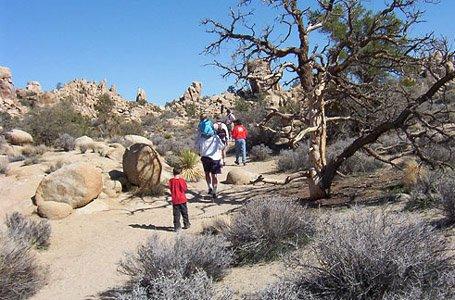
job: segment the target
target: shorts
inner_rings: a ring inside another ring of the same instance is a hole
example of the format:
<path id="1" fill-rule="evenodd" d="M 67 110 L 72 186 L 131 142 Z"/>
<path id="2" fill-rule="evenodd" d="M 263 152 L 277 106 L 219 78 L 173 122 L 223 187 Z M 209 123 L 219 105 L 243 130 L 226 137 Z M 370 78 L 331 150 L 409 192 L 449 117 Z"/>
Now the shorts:
<path id="1" fill-rule="evenodd" d="M 222 166 L 221 164 L 221 160 L 214 160 L 208 157 L 201 157 L 201 159 L 203 166 L 204 172 L 208 173 L 217 174 L 221 174 L 221 170 Z"/>

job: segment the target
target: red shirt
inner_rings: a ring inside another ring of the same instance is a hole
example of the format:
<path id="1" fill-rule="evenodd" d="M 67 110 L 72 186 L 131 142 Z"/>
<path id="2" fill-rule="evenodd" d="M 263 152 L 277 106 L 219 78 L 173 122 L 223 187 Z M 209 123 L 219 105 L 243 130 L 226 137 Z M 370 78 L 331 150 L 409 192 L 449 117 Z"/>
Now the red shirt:
<path id="1" fill-rule="evenodd" d="M 187 202 L 187 199 L 185 193 L 187 190 L 187 186 L 186 182 L 183 178 L 179 178 L 175 177 L 169 180 L 169 187 L 171 192 L 172 204 L 174 205 L 183 204 Z"/>
<path id="2" fill-rule="evenodd" d="M 232 138 L 236 140 L 241 139 L 246 139 L 248 133 L 246 128 L 242 125 L 237 125 L 233 128 L 232 133 Z"/>

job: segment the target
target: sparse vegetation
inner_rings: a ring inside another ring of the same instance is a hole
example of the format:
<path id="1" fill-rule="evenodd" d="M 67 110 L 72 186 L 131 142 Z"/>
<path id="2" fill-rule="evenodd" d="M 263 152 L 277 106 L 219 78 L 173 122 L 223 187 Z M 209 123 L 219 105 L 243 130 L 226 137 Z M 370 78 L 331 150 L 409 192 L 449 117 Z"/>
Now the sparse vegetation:
<path id="1" fill-rule="evenodd" d="M 408 215 L 385 212 L 379 213 L 362 210 L 355 211 L 342 216 L 331 216 L 321 223 L 317 239 L 312 249 L 315 260 L 310 260 L 308 254 L 294 257 L 288 261 L 291 269 L 303 270 L 284 280 L 298 291 L 299 299 L 359 299 L 448 299 L 453 297 L 455 292 L 453 284 L 455 267 L 452 258 L 448 252 L 448 243 L 444 237 L 422 221 Z M 418 297 L 406 298 L 411 294 Z M 262 299 L 275 299 L 271 297 Z"/>
<path id="2" fill-rule="evenodd" d="M 10 167 L 9 165 L 9 161 L 5 159 L 0 159 L 0 174 L 6 174 L 8 171 Z"/>
<path id="3" fill-rule="evenodd" d="M 278 157 L 277 166 L 279 171 L 284 172 L 290 172 L 295 171 L 304 170 L 308 169 L 310 165 L 309 166 L 307 151 L 308 153 L 307 147 L 302 144 L 301 146 L 294 150 L 282 150 Z"/>
<path id="4" fill-rule="evenodd" d="M 223 230 L 223 234 L 230 243 L 235 253 L 235 259 L 238 264 L 254 263 L 260 261 L 267 261 L 275 259 L 285 252 L 296 249 L 310 240 L 314 234 L 315 218 L 309 211 L 288 199 L 282 198 L 261 198 L 253 201 L 245 205 L 237 214 L 233 216 L 231 223 Z"/>
<path id="5" fill-rule="evenodd" d="M 27 158 L 24 155 L 20 154 L 16 154 L 14 155 L 8 155 L 8 161 L 12 163 L 13 162 L 23 161 Z"/>
<path id="6" fill-rule="evenodd" d="M 447 175 L 443 181 L 439 182 L 437 189 L 440 199 L 440 206 L 443 213 L 446 217 L 449 222 L 454 223 L 455 221 L 455 174 L 452 172 Z"/>
<path id="7" fill-rule="evenodd" d="M 61 134 L 54 144 L 55 147 L 58 148 L 62 149 L 67 152 L 75 149 L 75 138 L 70 135 L 66 133 L 62 134 Z"/>
<path id="8" fill-rule="evenodd" d="M 57 160 L 59 161 L 52 162 L 46 171 L 47 174 L 53 173 L 54 172 L 61 168 L 65 165 L 65 162 L 61 160 Z"/>
<path id="9" fill-rule="evenodd" d="M 253 146 L 249 152 L 249 154 L 250 158 L 256 161 L 265 161 L 271 158 L 271 155 L 273 151 L 267 146 L 263 144 L 258 145 L 254 146 Z"/>
<path id="10" fill-rule="evenodd" d="M 32 296 L 46 284 L 46 270 L 37 264 L 36 260 L 29 246 L 19 243 L 12 239 L 0 233 L 0 299 L 25 299 Z"/>
<path id="11" fill-rule="evenodd" d="M 106 293 L 100 297 L 102 299 L 135 300 L 171 300 L 227 300 L 232 299 L 232 293 L 226 289 L 218 289 L 213 286 L 212 279 L 208 277 L 206 273 L 201 271 L 184 278 L 181 274 L 170 275 L 166 276 L 162 275 L 144 282 L 137 282 L 131 283 L 125 288 Z"/>
<path id="12" fill-rule="evenodd" d="M 49 246 L 49 242 L 51 233 L 51 226 L 47 220 L 43 220 L 37 221 L 23 215 L 17 212 L 15 212 L 7 216 L 5 223 L 7 229 L 7 233 L 10 238 L 15 240 L 16 242 L 21 243 L 27 246 L 33 246 L 39 249 L 47 248 Z"/>
<path id="13" fill-rule="evenodd" d="M 140 282 L 144 280 L 148 281 L 161 276 L 171 276 L 178 274 L 186 278 L 200 271 L 205 271 L 209 277 L 215 280 L 221 279 L 225 275 L 227 267 L 231 264 L 232 253 L 226 247 L 226 243 L 223 238 L 212 236 L 194 236 L 182 234 L 177 235 L 172 242 L 161 239 L 158 235 L 153 234 L 144 245 L 139 246 L 136 254 L 129 254 L 120 264 L 119 271 L 124 274 L 129 275 L 133 281 Z"/>
<path id="14" fill-rule="evenodd" d="M 62 100 L 62 101 L 55 105 L 50 107 L 38 108 L 31 110 L 25 117 L 23 121 L 23 128 L 32 135 L 37 143 L 43 143 L 48 146 L 51 146 L 58 139 L 60 135 L 65 133 L 74 136 L 91 135 L 92 129 L 90 119 L 76 112 L 69 101 Z"/>
<path id="15" fill-rule="evenodd" d="M 41 163 L 42 161 L 40 157 L 38 156 L 32 156 L 27 158 L 26 158 L 23 163 L 24 166 L 27 166 Z"/>
<path id="16" fill-rule="evenodd" d="M 196 182 L 202 178 L 203 178 L 203 174 L 198 167 L 199 158 L 198 154 L 197 154 L 191 150 L 187 149 L 186 149 L 181 152 L 179 157 L 178 166 L 182 168 L 182 172 L 181 175 L 188 181 L 192 182 Z"/>

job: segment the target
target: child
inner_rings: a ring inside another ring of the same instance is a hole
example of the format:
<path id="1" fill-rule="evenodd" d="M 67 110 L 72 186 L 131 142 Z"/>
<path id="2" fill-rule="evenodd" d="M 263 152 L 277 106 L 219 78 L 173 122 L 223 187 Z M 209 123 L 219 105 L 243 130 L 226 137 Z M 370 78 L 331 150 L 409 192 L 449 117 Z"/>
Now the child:
<path id="1" fill-rule="evenodd" d="M 173 205 L 174 231 L 178 231 L 181 227 L 180 220 L 180 215 L 182 215 L 184 225 L 183 229 L 188 229 L 191 225 L 189 221 L 187 205 L 187 199 L 185 193 L 187 190 L 187 185 L 185 180 L 179 176 L 181 172 L 181 168 L 174 168 L 173 173 L 174 177 L 169 180 L 169 187 L 171 192 L 172 204 Z"/>
<path id="2" fill-rule="evenodd" d="M 246 141 L 248 133 L 246 128 L 243 126 L 241 121 L 239 120 L 235 120 L 234 123 L 234 127 L 231 135 L 235 142 L 236 155 L 236 159 L 235 163 L 239 166 L 239 161 L 240 157 L 241 157 L 243 161 L 243 165 L 246 165 Z"/>
<path id="3" fill-rule="evenodd" d="M 224 145 L 224 147 L 222 151 L 222 163 L 224 167 L 225 165 L 226 153 L 228 145 L 228 142 L 230 138 L 229 135 L 229 131 L 226 125 L 219 119 L 221 118 L 216 118 L 216 122 L 214 124 L 214 128 L 216 133 L 221 140 Z"/>

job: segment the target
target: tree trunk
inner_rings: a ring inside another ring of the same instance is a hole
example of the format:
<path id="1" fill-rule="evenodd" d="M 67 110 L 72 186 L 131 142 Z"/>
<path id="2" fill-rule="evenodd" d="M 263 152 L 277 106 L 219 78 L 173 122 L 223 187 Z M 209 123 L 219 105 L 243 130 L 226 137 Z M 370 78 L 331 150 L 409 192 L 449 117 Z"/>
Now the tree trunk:
<path id="1" fill-rule="evenodd" d="M 327 137 L 325 112 L 324 105 L 323 92 L 325 84 L 321 82 L 316 88 L 310 102 L 309 123 L 309 127 L 317 127 L 317 130 L 311 133 L 310 139 L 309 152 L 308 154 L 311 167 L 308 181 L 309 183 L 310 198 L 315 199 L 326 198 L 328 195 L 328 191 L 321 188 L 321 175 L 326 165 L 326 141 Z"/>

